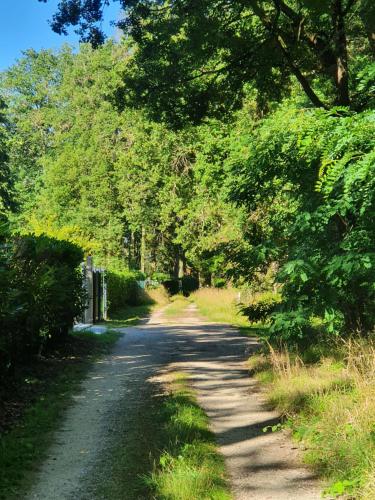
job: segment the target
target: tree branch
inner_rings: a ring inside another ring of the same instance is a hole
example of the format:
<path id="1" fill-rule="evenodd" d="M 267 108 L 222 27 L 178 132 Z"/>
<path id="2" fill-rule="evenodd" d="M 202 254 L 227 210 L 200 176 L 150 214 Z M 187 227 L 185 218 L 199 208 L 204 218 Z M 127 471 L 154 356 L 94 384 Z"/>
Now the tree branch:
<path id="1" fill-rule="evenodd" d="M 280 10 L 284 14 L 296 24 L 298 25 L 300 24 L 302 20 L 302 16 L 296 12 L 282 0 L 273 0 L 276 9 Z"/>
<path id="2" fill-rule="evenodd" d="M 321 108 L 328 109 L 326 105 L 321 100 L 314 91 L 311 86 L 306 77 L 302 73 L 298 67 L 293 60 L 292 56 L 290 54 L 284 41 L 279 34 L 276 39 L 278 45 L 283 53 L 286 60 L 292 72 L 297 79 L 301 85 L 304 91 L 314 105 Z"/>
<path id="3" fill-rule="evenodd" d="M 327 109 L 327 107 L 316 94 L 308 81 L 294 61 L 292 56 L 289 51 L 287 45 L 280 34 L 275 31 L 277 29 L 269 19 L 263 10 L 255 0 L 252 4 L 254 12 L 260 19 L 266 29 L 274 39 L 277 45 L 280 49 L 292 73 L 296 77 L 304 91 L 314 106 Z M 276 3 L 281 1 L 286 6 L 282 0 L 274 0 Z M 282 6 L 279 4 L 280 10 Z"/>

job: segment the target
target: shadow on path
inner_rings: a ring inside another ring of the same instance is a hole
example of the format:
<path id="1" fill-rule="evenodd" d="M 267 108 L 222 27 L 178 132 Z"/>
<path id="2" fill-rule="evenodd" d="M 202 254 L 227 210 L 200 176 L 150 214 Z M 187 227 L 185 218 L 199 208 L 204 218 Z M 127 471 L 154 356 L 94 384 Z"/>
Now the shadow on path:
<path id="1" fill-rule="evenodd" d="M 242 336 L 230 326 L 205 322 L 198 317 L 195 307 L 191 304 L 182 318 L 169 320 L 157 312 L 147 324 L 125 329 L 112 354 L 96 364 L 82 387 L 81 393 L 75 397 L 76 402 L 68 411 L 62 427 L 56 435 L 55 442 L 39 472 L 38 480 L 28 497 L 29 499 L 48 500 L 96 498 L 93 494 L 97 469 L 96 465 L 118 439 L 126 439 L 124 423 L 136 418 L 150 394 L 158 390 L 157 379 L 169 370 L 186 371 L 198 395 L 198 400 L 208 415 L 226 462 L 235 498 L 239 500 L 292 499 L 310 500 L 320 498 L 319 487 L 308 471 L 300 466 L 298 452 L 283 433 L 263 433 L 263 427 L 276 423 L 277 415 L 265 408 L 254 382 L 248 375 L 245 361 L 258 347 L 257 340 Z"/>

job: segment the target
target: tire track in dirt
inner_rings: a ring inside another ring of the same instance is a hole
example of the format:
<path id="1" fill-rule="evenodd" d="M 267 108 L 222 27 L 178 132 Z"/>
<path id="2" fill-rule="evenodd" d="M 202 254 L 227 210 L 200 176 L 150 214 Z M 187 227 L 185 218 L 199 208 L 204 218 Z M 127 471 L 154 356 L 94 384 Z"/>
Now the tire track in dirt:
<path id="1" fill-rule="evenodd" d="M 95 485 L 100 479 L 97 468 L 102 456 L 110 456 L 111 445 L 118 439 L 126 439 L 126 433 L 120 430 L 124 412 L 134 412 L 150 391 L 144 391 L 145 384 L 159 383 L 166 371 L 175 370 L 187 373 L 198 396 L 198 401 L 208 414 L 221 451 L 225 458 L 233 493 L 235 500 L 313 500 L 321 498 L 319 484 L 308 470 L 301 465 L 299 452 L 284 432 L 265 434 L 261 429 L 277 421 L 277 414 L 266 409 L 255 381 L 249 378 L 246 363 L 248 356 L 257 347 L 256 341 L 245 337 L 229 326 L 214 324 L 200 319 L 194 305 L 190 305 L 178 318 L 168 319 L 160 312 L 153 315 L 149 322 L 138 327 L 124 329 L 125 334 L 117 343 L 112 354 L 95 364 L 71 407 L 67 411 L 62 425 L 37 476 L 34 485 L 26 500 L 79 500 L 96 498 Z M 102 474 L 111 473 L 108 462 Z M 127 499 L 125 491 L 122 498 Z"/>

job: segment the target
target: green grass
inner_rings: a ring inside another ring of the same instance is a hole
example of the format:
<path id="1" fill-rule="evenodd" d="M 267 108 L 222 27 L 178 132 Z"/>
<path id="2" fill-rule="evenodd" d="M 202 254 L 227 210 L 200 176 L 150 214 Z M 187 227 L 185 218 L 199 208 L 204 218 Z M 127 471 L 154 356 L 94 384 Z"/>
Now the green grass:
<path id="1" fill-rule="evenodd" d="M 196 304 L 201 315 L 213 322 L 225 324 L 229 324 L 236 327 L 241 334 L 251 337 L 260 336 L 267 330 L 267 327 L 261 324 L 252 324 L 247 317 L 240 313 L 237 303 L 238 291 L 235 289 L 225 289 L 203 288 L 192 294 L 188 299 Z"/>
<path id="2" fill-rule="evenodd" d="M 165 308 L 164 313 L 165 316 L 171 318 L 177 317 L 182 314 L 182 313 L 191 302 L 190 302 L 188 298 L 187 298 L 182 295 L 176 295 L 171 297 L 171 303 Z"/>
<path id="3" fill-rule="evenodd" d="M 221 323 L 231 324 L 232 325 L 245 328 L 251 327 L 249 320 L 238 311 L 237 302 L 238 291 L 234 289 L 225 289 L 203 288 L 195 292 L 190 296 L 191 300 L 195 302 L 200 313 L 211 321 Z"/>
<path id="4" fill-rule="evenodd" d="M 20 421 L 9 431 L 0 437 L 0 500 L 20 499 L 32 480 L 33 473 L 45 456 L 47 449 L 51 442 L 53 432 L 57 429 L 64 411 L 71 402 L 71 396 L 79 390 L 79 385 L 85 376 L 93 361 L 102 355 L 108 352 L 119 337 L 117 333 L 110 332 L 100 335 L 85 333 L 71 335 L 70 347 L 74 350 L 54 353 L 54 357 L 45 360 L 29 370 L 24 370 L 22 378 L 15 383 L 25 385 L 21 392 L 26 393 L 29 385 L 32 392 L 30 403 L 26 409 Z"/>
<path id="5" fill-rule="evenodd" d="M 337 351 L 332 350 L 331 355 L 322 357 L 319 361 L 305 363 L 294 353 L 290 353 L 286 350 L 254 355 L 249 360 L 250 371 L 266 386 L 266 396 L 271 406 L 279 411 L 296 439 L 301 442 L 306 450 L 304 456 L 306 462 L 326 481 L 327 487 L 325 491 L 330 498 L 343 495 L 348 498 L 375 499 L 375 441 L 374 437 L 375 389 L 375 346 L 368 341 L 342 344 Z"/>
<path id="6" fill-rule="evenodd" d="M 126 306 L 125 308 L 114 313 L 110 319 L 101 323 L 101 325 L 107 326 L 109 328 L 122 328 L 136 325 L 142 320 L 146 318 L 151 314 L 155 307 L 155 305 L 151 304 L 144 304 L 146 305 L 132 306 Z"/>
<path id="7" fill-rule="evenodd" d="M 160 455 L 159 461 L 149 479 L 150 486 L 154 492 L 154 497 L 162 499 L 191 500 L 201 500 L 205 499 L 226 500 L 231 498 L 225 479 L 224 458 L 218 453 L 214 437 L 210 431 L 207 416 L 197 403 L 193 391 L 189 388 L 185 375 L 180 375 L 174 378 L 171 393 L 161 409 L 161 414 L 164 425 L 162 431 L 162 442 L 167 444 Z"/>
<path id="8" fill-rule="evenodd" d="M 131 412 L 124 413 L 123 438 L 119 444 L 109 451 L 102 465 L 107 470 L 96 492 L 97 497 L 115 500 L 122 500 L 126 491 L 126 500 L 149 499 L 192 500 L 228 500 L 232 498 L 226 482 L 223 456 L 218 453 L 214 437 L 208 426 L 208 418 L 197 403 L 193 392 L 188 386 L 186 376 L 174 374 L 167 394 L 154 384 L 149 383 L 142 395 L 143 399 L 139 406 Z"/>

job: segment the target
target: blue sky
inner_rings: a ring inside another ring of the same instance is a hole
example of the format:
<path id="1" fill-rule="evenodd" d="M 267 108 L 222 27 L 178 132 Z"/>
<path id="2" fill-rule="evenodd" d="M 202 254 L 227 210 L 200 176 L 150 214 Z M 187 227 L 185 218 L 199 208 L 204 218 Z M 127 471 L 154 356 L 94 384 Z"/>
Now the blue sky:
<path id="1" fill-rule="evenodd" d="M 22 51 L 31 48 L 38 50 L 45 48 L 59 48 L 62 44 L 67 43 L 74 45 L 78 45 L 78 38 L 73 32 L 67 36 L 61 36 L 53 33 L 48 23 L 48 21 L 56 10 L 58 0 L 50 0 L 46 3 L 42 3 L 37 0 L 0 0 L 0 70 L 5 69 L 12 64 L 22 55 Z M 110 36 L 114 35 L 114 29 L 110 24 L 110 20 L 116 20 L 119 14 L 119 6 L 116 2 L 106 8 L 103 26 L 104 31 Z"/>

